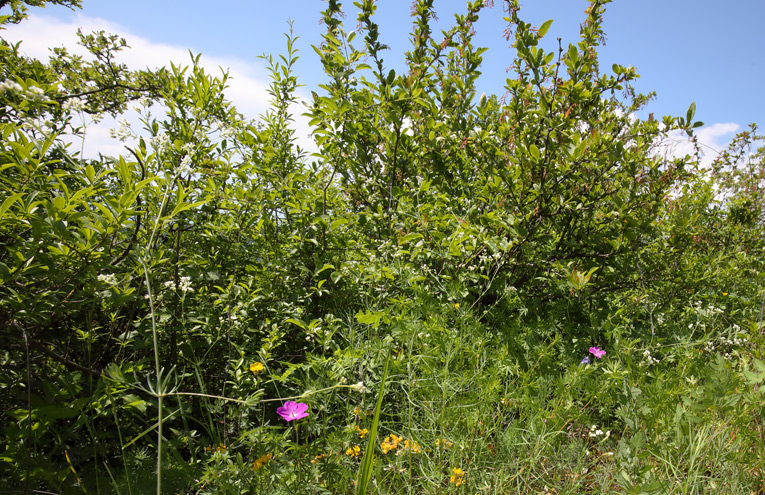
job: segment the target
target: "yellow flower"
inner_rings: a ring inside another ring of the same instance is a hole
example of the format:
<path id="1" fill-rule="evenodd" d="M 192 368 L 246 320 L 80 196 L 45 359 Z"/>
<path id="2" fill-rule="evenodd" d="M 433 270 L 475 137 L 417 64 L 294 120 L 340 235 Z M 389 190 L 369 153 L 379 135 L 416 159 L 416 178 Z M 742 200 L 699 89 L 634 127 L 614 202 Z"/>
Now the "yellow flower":
<path id="1" fill-rule="evenodd" d="M 459 309 L 460 307 L 460 303 L 455 303 L 454 306 L 455 309 Z"/>
<path id="2" fill-rule="evenodd" d="M 357 444 L 352 447 L 347 449 L 345 453 L 347 455 L 353 457 L 358 457 L 360 453 L 360 448 Z"/>
<path id="3" fill-rule="evenodd" d="M 452 470 L 453 474 L 450 478 L 450 483 L 454 484 L 457 487 L 461 486 L 464 482 L 464 475 L 465 475 L 464 471 L 459 468 L 453 468 Z"/>
<path id="4" fill-rule="evenodd" d="M 263 371 L 264 367 L 263 363 L 259 362 L 255 362 L 249 365 L 249 367 L 250 371 L 255 374 L 259 373 Z"/>
<path id="5" fill-rule="evenodd" d="M 315 456 L 310 462 L 311 464 L 315 464 L 320 460 L 327 457 L 328 455 L 332 455 L 333 452 L 330 449 L 329 453 L 325 453 Z"/>
<path id="6" fill-rule="evenodd" d="M 272 453 L 268 453 L 268 454 L 262 456 L 256 460 L 253 464 L 253 470 L 256 471 L 262 468 L 267 462 L 273 458 L 273 454 Z"/>
<path id="7" fill-rule="evenodd" d="M 212 445 L 208 445 L 205 449 L 205 450 L 210 451 L 217 451 L 219 452 L 226 451 L 226 446 L 222 443 L 221 442 L 218 446 Z"/>
<path id="8" fill-rule="evenodd" d="M 361 439 L 364 439 L 366 435 L 367 433 L 368 435 L 368 429 L 364 428 L 365 429 L 361 429 L 358 425 L 355 426 L 356 430 L 358 433 Z"/>
<path id="9" fill-rule="evenodd" d="M 453 442 L 452 442 L 447 439 L 437 439 L 436 441 L 436 445 L 438 446 L 442 446 L 442 448 L 447 449 L 448 449 L 453 446 Z"/>
<path id="10" fill-rule="evenodd" d="M 418 443 L 416 442 L 410 442 L 409 440 L 405 440 L 404 443 L 404 448 L 409 450 L 413 453 L 417 454 L 421 453 L 421 449 Z"/>
<path id="11" fill-rule="evenodd" d="M 389 451 L 394 450 L 398 447 L 398 445 L 402 440 L 402 438 L 395 435 L 396 434 L 391 434 L 385 439 L 381 445 L 381 450 L 382 448 L 384 454 L 387 454 Z"/>

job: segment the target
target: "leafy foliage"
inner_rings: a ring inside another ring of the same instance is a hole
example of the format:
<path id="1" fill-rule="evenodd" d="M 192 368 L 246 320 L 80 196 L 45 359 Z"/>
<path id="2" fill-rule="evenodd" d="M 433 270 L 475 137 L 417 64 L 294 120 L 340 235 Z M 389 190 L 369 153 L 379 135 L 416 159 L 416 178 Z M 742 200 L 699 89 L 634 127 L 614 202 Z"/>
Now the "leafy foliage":
<path id="1" fill-rule="evenodd" d="M 20 56 L 19 46 L 0 45 L 0 200 L 0 337 L 3 341 L 0 413 L 5 448 L 0 457 L 0 486 L 10 489 L 133 493 L 352 492 L 421 493 L 494 492 L 703 492 L 740 493 L 761 489 L 763 282 L 763 149 L 756 150 L 756 127 L 739 135 L 709 169 L 696 156 L 666 157 L 657 152 L 662 139 L 679 130 L 693 137 L 695 103 L 684 117 L 636 118 L 650 96 L 634 92 L 635 68 L 618 65 L 603 73 L 597 58 L 606 0 L 591 0 L 578 42 L 547 53 L 541 43 L 552 21 L 535 28 L 521 19 L 518 0 L 503 4 L 515 55 L 504 96 L 476 94 L 483 49 L 473 45 L 473 26 L 488 4 L 474 0 L 443 35 L 433 33 L 434 1 L 414 1 L 412 36 L 405 74 L 387 68 L 373 1 L 356 1 L 360 31 L 345 31 L 341 3 L 330 0 L 321 16 L 327 32 L 316 51 L 328 80 L 313 92 L 307 111 L 319 151 L 310 157 L 297 145 L 292 113 L 297 100 L 295 36 L 287 34 L 285 56 L 263 56 L 271 75 L 271 109 L 257 120 L 247 120 L 223 97 L 228 75 L 210 76 L 193 56 L 189 66 L 136 72 L 114 62 L 125 41 L 105 33 L 79 34 L 91 58 L 76 57 L 58 48 L 47 63 Z M 87 159 L 63 138 L 80 135 L 103 114 L 121 115 L 134 103 L 144 129 L 122 124 L 112 134 L 127 143 L 124 156 Z M 309 404 L 309 418 L 287 425 L 274 411 L 286 399 Z M 16 23 L 32 2 L 10 2 Z M 586 354 L 595 345 L 606 350 L 605 356 Z"/>

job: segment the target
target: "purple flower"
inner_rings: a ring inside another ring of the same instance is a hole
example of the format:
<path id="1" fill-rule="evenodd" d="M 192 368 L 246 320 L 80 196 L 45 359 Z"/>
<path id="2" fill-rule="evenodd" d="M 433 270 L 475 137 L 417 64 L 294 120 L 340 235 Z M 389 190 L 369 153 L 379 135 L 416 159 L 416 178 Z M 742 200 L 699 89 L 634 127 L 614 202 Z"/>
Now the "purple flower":
<path id="1" fill-rule="evenodd" d="M 580 365 L 587 365 L 591 363 L 589 356 L 586 356 L 581 360 Z"/>
<path id="2" fill-rule="evenodd" d="M 589 347 L 589 352 L 595 356 L 595 357 L 600 359 L 601 358 L 605 355 L 606 355 L 606 351 L 602 350 L 598 347 Z"/>
<path id="3" fill-rule="evenodd" d="M 287 401 L 284 405 L 278 408 L 276 412 L 286 421 L 288 422 L 301 419 L 310 415 L 307 413 L 308 405 L 304 403 L 298 403 L 294 401 Z"/>

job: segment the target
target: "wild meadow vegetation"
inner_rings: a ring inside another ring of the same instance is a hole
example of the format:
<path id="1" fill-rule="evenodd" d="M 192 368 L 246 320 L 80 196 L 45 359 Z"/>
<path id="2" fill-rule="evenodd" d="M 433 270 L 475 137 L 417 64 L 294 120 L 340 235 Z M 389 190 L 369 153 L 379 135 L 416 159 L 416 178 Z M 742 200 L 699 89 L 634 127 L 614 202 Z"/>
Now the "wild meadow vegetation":
<path id="1" fill-rule="evenodd" d="M 80 35 L 89 58 L 56 49 L 47 62 L 22 56 L 23 45 L 0 45 L 0 456 L 0 493 L 241 494 L 764 493 L 765 365 L 761 354 L 765 300 L 765 155 L 754 127 L 738 136 L 711 166 L 702 166 L 699 152 L 675 157 L 662 151 L 668 136 L 693 135 L 695 104 L 682 117 L 636 117 L 651 97 L 634 91 L 635 68 L 597 63 L 606 0 L 590 0 L 576 44 L 543 40 L 551 22 L 536 27 L 524 22 L 518 0 L 484 11 L 484 1 L 469 2 L 447 32 L 433 32 L 434 0 L 415 0 L 405 72 L 387 68 L 373 0 L 358 1 L 359 17 L 344 19 L 339 1 L 329 0 L 321 16 L 326 32 L 322 44 L 302 53 L 321 58 L 327 78 L 304 107 L 297 104 L 297 34 L 288 34 L 283 55 L 263 57 L 271 73 L 270 111 L 250 121 L 224 98 L 227 76 L 205 73 L 195 57 L 189 65 L 134 72 L 116 61 L 126 42 L 103 32 Z M 478 14 L 496 15 L 505 9 L 510 66 L 504 95 L 477 94 L 483 49 L 472 44 Z M 143 129 L 122 124 L 112 134 L 126 143 L 123 155 L 86 158 L 87 133 L 103 115 L 140 114 Z M 312 155 L 299 148 L 293 116 L 306 112 L 319 152 Z M 26 7 L 44 0 L 0 1 L 2 23 L 23 22 Z M 49 3 L 79 8 L 79 0 L 56 0 Z"/>

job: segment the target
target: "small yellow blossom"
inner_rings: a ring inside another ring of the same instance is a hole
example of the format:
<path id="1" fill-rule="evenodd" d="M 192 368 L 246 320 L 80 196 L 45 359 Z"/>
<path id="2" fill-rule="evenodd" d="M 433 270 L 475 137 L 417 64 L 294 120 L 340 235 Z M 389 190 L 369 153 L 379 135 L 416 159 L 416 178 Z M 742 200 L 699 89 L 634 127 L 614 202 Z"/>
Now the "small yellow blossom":
<path id="1" fill-rule="evenodd" d="M 358 445 L 354 445 L 353 447 L 347 449 L 345 453 L 348 456 L 354 457 L 358 457 L 361 451 L 359 446 Z"/>
<path id="2" fill-rule="evenodd" d="M 460 307 L 460 303 L 455 303 L 454 306 L 455 309 L 459 309 Z"/>
<path id="3" fill-rule="evenodd" d="M 409 440 L 405 440 L 404 443 L 404 448 L 408 450 L 413 453 L 417 454 L 421 453 L 421 449 L 420 445 L 416 442 L 414 441 L 410 442 Z"/>
<path id="4" fill-rule="evenodd" d="M 259 362 L 255 362 L 249 365 L 249 367 L 250 371 L 255 374 L 259 373 L 263 371 L 264 367 L 263 363 Z"/>
<path id="5" fill-rule="evenodd" d="M 386 454 L 392 450 L 395 450 L 398 446 L 398 445 L 403 439 L 399 437 L 394 434 L 391 434 L 385 439 L 381 445 L 384 454 Z"/>
<path id="6" fill-rule="evenodd" d="M 465 475 L 464 471 L 459 468 L 453 468 L 452 470 L 453 474 L 450 478 L 450 483 L 454 484 L 456 488 L 460 486 L 464 483 L 464 475 Z"/>
<path id="7" fill-rule="evenodd" d="M 366 435 L 367 433 L 368 435 L 368 429 L 364 428 L 365 429 L 361 429 L 358 425 L 355 426 L 356 430 L 358 433 L 361 439 L 364 439 Z"/>
<path id="8" fill-rule="evenodd" d="M 315 456 L 310 462 L 311 464 L 315 464 L 320 460 L 327 457 L 327 456 L 332 455 L 333 452 L 331 451 L 328 452 L 330 453 L 326 453 Z"/>
<path id="9" fill-rule="evenodd" d="M 262 456 L 256 460 L 253 464 L 253 470 L 256 471 L 262 468 L 267 462 L 273 458 L 273 454 L 272 453 L 268 453 L 268 454 Z"/>
<path id="10" fill-rule="evenodd" d="M 441 447 L 445 449 L 448 449 L 453 446 L 453 442 L 452 442 L 447 439 L 437 439 L 436 441 L 436 445 Z"/>

